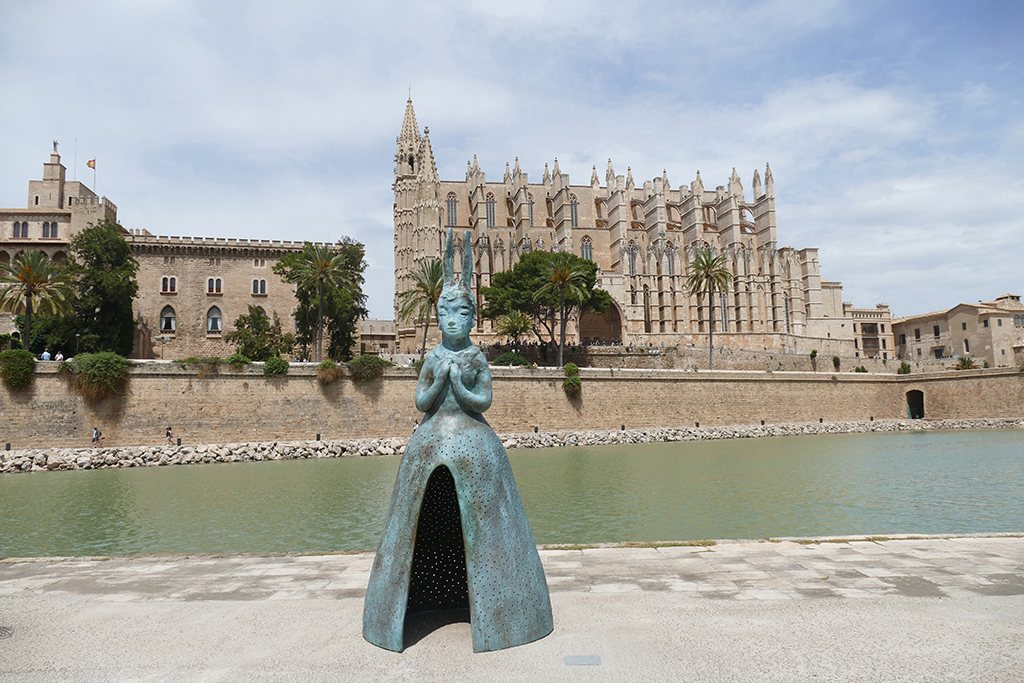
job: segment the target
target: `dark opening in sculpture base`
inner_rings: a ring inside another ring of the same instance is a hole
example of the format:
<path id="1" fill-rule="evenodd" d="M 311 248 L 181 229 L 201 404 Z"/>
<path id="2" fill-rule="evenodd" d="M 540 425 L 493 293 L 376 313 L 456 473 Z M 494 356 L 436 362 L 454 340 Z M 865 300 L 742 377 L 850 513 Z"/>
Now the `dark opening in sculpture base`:
<path id="1" fill-rule="evenodd" d="M 462 525 L 455 482 L 449 469 L 443 465 L 436 468 L 429 477 L 417 525 L 406 614 L 430 610 L 469 609 L 466 559 Z"/>

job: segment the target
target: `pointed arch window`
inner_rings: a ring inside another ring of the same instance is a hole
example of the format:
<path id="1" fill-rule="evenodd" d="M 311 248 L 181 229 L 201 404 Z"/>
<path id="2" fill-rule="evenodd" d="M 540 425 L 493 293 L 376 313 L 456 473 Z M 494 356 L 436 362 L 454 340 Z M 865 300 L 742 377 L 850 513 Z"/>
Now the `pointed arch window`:
<path id="1" fill-rule="evenodd" d="M 208 310 L 207 317 L 207 332 L 211 334 L 219 334 L 222 329 L 222 317 L 220 309 L 215 305 Z"/>
<path id="2" fill-rule="evenodd" d="M 643 288 L 644 325 L 645 333 L 652 333 L 651 305 L 650 289 L 648 285 L 644 285 Z"/>
<path id="3" fill-rule="evenodd" d="M 627 246 L 628 272 L 629 275 L 636 275 L 637 257 L 639 249 L 635 241 L 631 240 Z"/>
<path id="4" fill-rule="evenodd" d="M 176 326 L 176 316 L 173 307 L 169 306 L 165 306 L 161 311 L 160 322 L 160 331 L 165 333 L 169 332 L 171 333 L 175 332 Z"/>
<path id="5" fill-rule="evenodd" d="M 495 227 L 496 223 L 496 205 L 495 196 L 491 193 L 486 194 L 486 223 L 487 227 Z"/>
<path id="6" fill-rule="evenodd" d="M 593 244 L 590 236 L 584 236 L 581 240 L 581 258 L 589 260 L 593 260 Z"/>
<path id="7" fill-rule="evenodd" d="M 446 226 L 457 226 L 457 199 L 454 192 L 449 192 L 447 196 L 446 207 Z"/>
<path id="8" fill-rule="evenodd" d="M 570 196 L 570 210 L 571 228 L 579 228 L 578 213 L 578 204 L 579 206 L 578 198 L 574 194 Z"/>
<path id="9" fill-rule="evenodd" d="M 530 227 L 534 227 L 534 198 L 532 194 L 528 194 L 529 218 L 529 223 Z"/>

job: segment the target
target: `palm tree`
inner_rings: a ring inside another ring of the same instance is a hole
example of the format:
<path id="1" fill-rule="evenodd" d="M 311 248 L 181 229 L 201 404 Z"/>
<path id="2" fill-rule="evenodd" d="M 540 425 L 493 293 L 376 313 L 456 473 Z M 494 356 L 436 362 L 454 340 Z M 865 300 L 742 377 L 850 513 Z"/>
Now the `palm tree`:
<path id="1" fill-rule="evenodd" d="M 556 292 L 558 297 L 558 309 L 560 317 L 560 333 L 557 351 L 557 367 L 562 367 L 567 323 L 568 319 L 568 310 L 574 306 L 583 302 L 587 295 L 585 290 L 586 280 L 589 271 L 582 260 L 574 258 L 574 255 L 566 252 L 560 252 L 541 264 L 539 270 L 544 283 L 534 294 L 535 302 Z"/>
<path id="2" fill-rule="evenodd" d="M 31 326 L 33 310 L 37 308 L 48 311 L 53 314 L 58 314 L 69 310 L 71 289 L 70 282 L 57 263 L 50 260 L 42 251 L 32 250 L 20 253 L 10 264 L 0 263 L 0 310 L 25 313 L 25 323 L 23 348 L 28 349 L 31 341 Z"/>
<path id="3" fill-rule="evenodd" d="M 709 336 L 709 370 L 713 369 L 713 356 L 714 298 L 715 294 L 727 292 L 733 275 L 725 266 L 725 255 L 715 256 L 711 250 L 706 248 L 699 251 L 694 260 L 689 266 L 689 272 L 686 283 L 690 294 L 694 296 L 703 295 L 708 304 Z"/>
<path id="4" fill-rule="evenodd" d="M 977 369 L 977 366 L 972 355 L 968 355 L 958 358 L 954 368 L 958 370 L 962 370 Z"/>
<path id="5" fill-rule="evenodd" d="M 533 320 L 527 315 L 517 310 L 512 310 L 509 313 L 498 318 L 493 329 L 496 335 L 511 339 L 513 344 L 518 344 L 520 337 L 530 332 L 533 328 Z"/>
<path id="6" fill-rule="evenodd" d="M 410 274 L 412 281 L 412 288 L 403 292 L 398 295 L 399 310 L 398 315 L 400 320 L 405 321 L 412 319 L 424 323 L 424 331 L 423 342 L 420 352 L 420 359 L 424 359 L 428 331 L 432 314 L 436 317 L 437 309 L 437 303 L 443 290 L 443 272 L 442 263 L 439 259 L 431 258 L 420 262 L 418 269 Z"/>
<path id="7" fill-rule="evenodd" d="M 316 361 L 322 361 L 323 313 L 323 302 L 325 286 L 340 289 L 352 286 L 350 274 L 346 267 L 344 255 L 340 252 L 333 251 L 329 246 L 306 243 L 302 252 L 294 267 L 294 280 L 300 288 L 309 291 L 315 287 L 318 299 L 318 307 L 317 328 L 315 341 L 316 347 Z"/>

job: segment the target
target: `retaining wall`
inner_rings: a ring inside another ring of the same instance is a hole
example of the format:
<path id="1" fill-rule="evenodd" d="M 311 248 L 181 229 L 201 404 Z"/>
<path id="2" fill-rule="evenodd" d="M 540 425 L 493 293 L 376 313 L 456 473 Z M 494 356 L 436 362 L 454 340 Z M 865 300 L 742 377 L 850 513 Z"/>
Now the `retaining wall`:
<path id="1" fill-rule="evenodd" d="M 485 417 L 497 432 L 566 431 L 675 427 L 772 423 L 857 421 L 907 418 L 907 391 L 923 391 L 926 418 L 1015 418 L 1024 416 L 1024 373 L 1015 369 L 993 369 L 906 376 L 836 373 L 581 369 L 582 397 L 569 401 L 561 387 L 561 370 L 494 368 L 494 402 Z M 284 441 L 361 438 L 407 436 L 419 415 L 414 406 L 416 375 L 411 369 L 390 369 L 382 379 L 359 384 L 345 377 L 325 387 L 316 381 L 314 366 L 292 366 L 285 377 L 263 378 L 259 366 L 235 370 L 227 368 L 204 378 L 173 363 L 147 362 L 135 367 L 122 395 L 87 404 L 56 372 L 55 364 L 41 364 L 30 388 L 17 392 L 0 386 L 0 444 L 11 443 L 13 449 L 88 446 L 93 425 L 100 428 L 107 446 L 161 444 L 168 424 L 184 444 Z"/>

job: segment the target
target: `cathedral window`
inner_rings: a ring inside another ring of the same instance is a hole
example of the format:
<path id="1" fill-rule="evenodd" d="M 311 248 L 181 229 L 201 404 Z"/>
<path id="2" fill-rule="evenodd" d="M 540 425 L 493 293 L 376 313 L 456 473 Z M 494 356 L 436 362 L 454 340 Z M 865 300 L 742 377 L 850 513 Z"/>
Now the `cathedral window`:
<path id="1" fill-rule="evenodd" d="M 628 245 L 627 249 L 628 265 L 628 275 L 636 275 L 637 272 L 636 268 L 637 264 L 637 255 L 639 251 L 639 248 L 635 242 L 631 240 Z"/>
<path id="2" fill-rule="evenodd" d="M 220 333 L 222 328 L 221 323 L 222 318 L 220 309 L 215 306 L 210 308 L 207 314 L 207 333 Z"/>
<path id="3" fill-rule="evenodd" d="M 174 309 L 170 306 L 165 306 L 161 312 L 160 321 L 160 332 L 174 332 L 176 328 L 176 318 Z"/>
<path id="4" fill-rule="evenodd" d="M 496 215 L 496 204 L 495 197 L 492 193 L 488 193 L 486 197 L 486 225 L 493 228 L 496 224 L 495 213 Z"/>
<path id="5" fill-rule="evenodd" d="M 529 218 L 529 223 L 530 227 L 534 227 L 534 198 L 532 194 L 528 194 Z"/>
<path id="6" fill-rule="evenodd" d="M 450 192 L 447 196 L 446 226 L 457 226 L 457 199 L 454 192 Z"/>
<path id="7" fill-rule="evenodd" d="M 584 236 L 581 240 L 581 258 L 589 260 L 593 260 L 593 246 L 591 236 Z"/>
<path id="8" fill-rule="evenodd" d="M 651 306 L 650 290 L 648 285 L 643 285 L 644 326 L 645 332 L 650 334 L 652 331 Z"/>
<path id="9" fill-rule="evenodd" d="M 570 212 L 571 228 L 579 228 L 578 213 L 578 198 L 574 195 L 570 195 Z"/>
<path id="10" fill-rule="evenodd" d="M 729 332 L 728 317 L 727 295 L 723 293 L 720 296 L 721 322 L 722 323 L 721 327 L 723 332 Z"/>
<path id="11" fill-rule="evenodd" d="M 252 282 L 252 295 L 266 295 L 266 280 L 261 279 L 257 280 L 255 278 Z"/>

